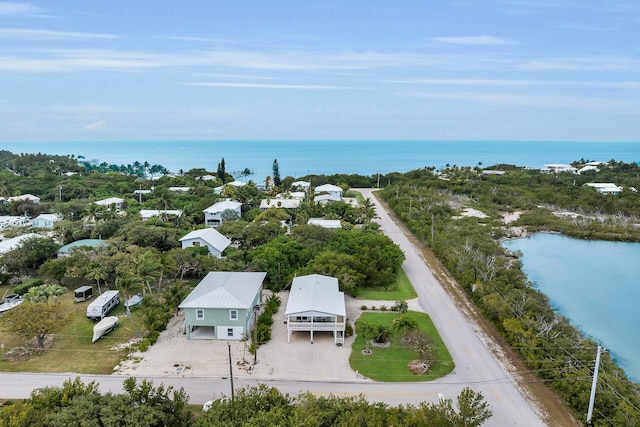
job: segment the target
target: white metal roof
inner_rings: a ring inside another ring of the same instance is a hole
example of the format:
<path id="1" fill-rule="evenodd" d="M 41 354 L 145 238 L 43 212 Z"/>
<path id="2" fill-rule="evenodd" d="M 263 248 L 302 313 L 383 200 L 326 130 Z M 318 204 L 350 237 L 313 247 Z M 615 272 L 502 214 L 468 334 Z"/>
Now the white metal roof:
<path id="1" fill-rule="evenodd" d="M 229 200 L 225 200 L 227 201 L 222 201 L 215 204 L 205 209 L 203 212 L 210 213 L 215 213 L 222 212 L 228 209 L 237 210 L 243 203 L 234 201 Z"/>
<path id="2" fill-rule="evenodd" d="M 333 277 L 316 274 L 302 276 L 294 278 L 292 285 L 285 312 L 286 316 L 304 313 L 325 314 L 345 316 L 346 312 L 344 293 L 339 291 L 339 286 L 338 279 Z"/>
<path id="3" fill-rule="evenodd" d="M 182 302 L 179 307 L 182 308 L 212 308 L 235 309 L 250 309 L 257 293 L 261 291 L 266 272 L 209 272 L 205 277 Z"/>
<path id="4" fill-rule="evenodd" d="M 315 192 L 317 193 L 322 192 L 338 192 L 342 193 L 342 188 L 335 185 L 329 184 L 325 184 L 315 188 Z"/>
<path id="5" fill-rule="evenodd" d="M 309 225 L 316 225 L 324 228 L 335 229 L 340 229 L 342 228 L 341 221 L 337 219 L 333 220 L 329 220 L 320 218 L 310 218 L 307 223 Z"/>
<path id="6" fill-rule="evenodd" d="M 213 228 L 202 229 L 194 230 L 190 232 L 179 240 L 180 242 L 199 238 L 203 240 L 207 243 L 221 252 L 225 249 L 231 244 L 231 240 Z"/>
<path id="7" fill-rule="evenodd" d="M 261 199 L 260 209 L 277 208 L 285 208 L 294 209 L 300 206 L 300 199 Z"/>

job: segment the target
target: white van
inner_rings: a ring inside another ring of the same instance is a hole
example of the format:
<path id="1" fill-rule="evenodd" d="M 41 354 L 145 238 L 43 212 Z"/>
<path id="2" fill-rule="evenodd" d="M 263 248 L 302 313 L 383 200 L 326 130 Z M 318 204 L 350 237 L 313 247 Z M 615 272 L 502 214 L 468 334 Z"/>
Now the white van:
<path id="1" fill-rule="evenodd" d="M 109 290 L 111 291 L 106 291 L 89 304 L 87 308 L 87 318 L 94 320 L 101 320 L 119 304 L 120 298 L 119 291 L 113 290 Z"/>

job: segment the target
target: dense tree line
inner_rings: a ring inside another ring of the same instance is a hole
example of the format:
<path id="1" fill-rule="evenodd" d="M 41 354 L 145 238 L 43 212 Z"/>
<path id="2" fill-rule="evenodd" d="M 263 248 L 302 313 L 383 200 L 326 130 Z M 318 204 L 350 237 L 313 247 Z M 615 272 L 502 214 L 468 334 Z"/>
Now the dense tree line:
<path id="1" fill-rule="evenodd" d="M 188 409 L 188 396 L 183 389 L 175 389 L 144 380 L 140 383 L 131 378 L 124 380 L 124 394 L 100 393 L 95 383 L 84 384 L 78 378 L 64 382 L 63 387 L 49 387 L 33 391 L 29 399 L 18 402 L 5 402 L 0 409 L 0 426 L 93 426 L 180 427 L 265 426 L 320 427 L 387 426 L 478 427 L 491 418 L 492 412 L 482 395 L 465 388 L 457 398 L 455 404 L 449 401 L 432 404 L 422 403 L 416 406 L 411 405 L 391 407 L 381 403 L 370 403 L 362 397 L 317 397 L 310 393 L 304 393 L 294 398 L 265 385 L 238 390 L 233 399 L 225 398 L 213 401 L 208 410 L 196 418 Z"/>
<path id="2" fill-rule="evenodd" d="M 578 415 L 586 413 L 592 378 L 596 343 L 585 337 L 552 309 L 545 295 L 534 289 L 523 273 L 518 259 L 503 249 L 499 241 L 510 233 L 501 220 L 502 213 L 519 209 L 525 212 L 515 224 L 534 230 L 568 231 L 584 237 L 605 236 L 612 239 L 640 241 L 640 234 L 633 226 L 640 214 L 640 196 L 626 186 L 620 196 L 598 194 L 594 189 L 582 186 L 582 182 L 600 180 L 601 176 L 583 177 L 570 174 L 546 175 L 531 170 L 507 169 L 505 175 L 482 177 L 477 169 L 451 167 L 438 174 L 431 170 L 411 171 L 382 192 L 383 197 L 398 216 L 434 253 L 464 289 L 469 297 L 520 355 L 527 367 L 541 380 L 547 382 Z M 623 371 L 605 354 L 601 361 L 600 382 L 596 397 L 595 425 L 640 425 L 640 387 L 628 380 Z M 571 217 L 565 218 L 552 214 L 553 210 L 579 211 L 581 216 L 605 214 L 629 218 L 630 224 L 608 224 L 604 221 L 596 221 L 590 226 L 578 227 Z M 637 186 L 638 166 L 611 162 L 609 168 L 602 168 L 606 178 L 620 185 Z M 488 214 L 488 218 L 459 217 L 465 207 L 472 207 Z"/>

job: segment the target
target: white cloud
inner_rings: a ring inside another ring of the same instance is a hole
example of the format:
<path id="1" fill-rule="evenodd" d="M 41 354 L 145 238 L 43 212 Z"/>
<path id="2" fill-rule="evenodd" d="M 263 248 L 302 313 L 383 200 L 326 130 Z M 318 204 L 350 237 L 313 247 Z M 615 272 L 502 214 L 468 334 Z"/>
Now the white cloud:
<path id="1" fill-rule="evenodd" d="M 83 129 L 86 130 L 90 131 L 97 130 L 105 128 L 106 124 L 106 122 L 102 120 L 103 121 L 99 121 L 87 124 Z"/>
<path id="2" fill-rule="evenodd" d="M 22 16 L 37 15 L 42 12 L 40 8 L 29 3 L 0 2 L 0 16 Z"/>
<path id="3" fill-rule="evenodd" d="M 183 85 L 191 86 L 214 87 L 239 88 L 277 89 L 320 90 L 326 89 L 337 90 L 346 88 L 336 86 L 320 85 L 306 85 L 284 84 L 275 84 L 253 83 L 216 82 L 192 82 L 188 83 L 183 83 Z"/>
<path id="4" fill-rule="evenodd" d="M 70 32 L 35 29 L 9 28 L 0 28 L 0 38 L 8 38 L 33 41 L 64 40 L 74 40 L 107 39 L 115 39 L 119 37 L 118 35 L 108 34 L 104 34 L 77 32 Z"/>
<path id="5" fill-rule="evenodd" d="M 483 35 L 481 36 L 447 36 L 437 37 L 433 38 L 434 41 L 451 44 L 470 45 L 499 45 L 514 44 L 511 40 L 506 39 L 492 36 Z"/>

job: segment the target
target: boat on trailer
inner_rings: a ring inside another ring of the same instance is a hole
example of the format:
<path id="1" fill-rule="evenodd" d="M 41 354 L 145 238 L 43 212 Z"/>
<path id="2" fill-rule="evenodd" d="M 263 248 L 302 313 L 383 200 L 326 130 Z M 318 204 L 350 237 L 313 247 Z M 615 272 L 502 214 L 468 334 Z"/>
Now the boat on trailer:
<path id="1" fill-rule="evenodd" d="M 130 308 L 139 304 L 142 302 L 143 298 L 140 294 L 136 294 L 130 298 L 124 303 L 125 307 L 130 309 Z"/>
<path id="2" fill-rule="evenodd" d="M 15 307 L 23 302 L 22 298 L 19 295 L 15 294 L 10 294 L 5 297 L 0 305 L 0 314 L 5 312 Z"/>
<path id="3" fill-rule="evenodd" d="M 115 316 L 107 316 L 109 317 L 104 317 L 101 321 L 96 324 L 93 329 L 93 337 L 92 342 L 95 342 L 103 336 L 115 329 L 118 323 L 118 318 Z"/>

